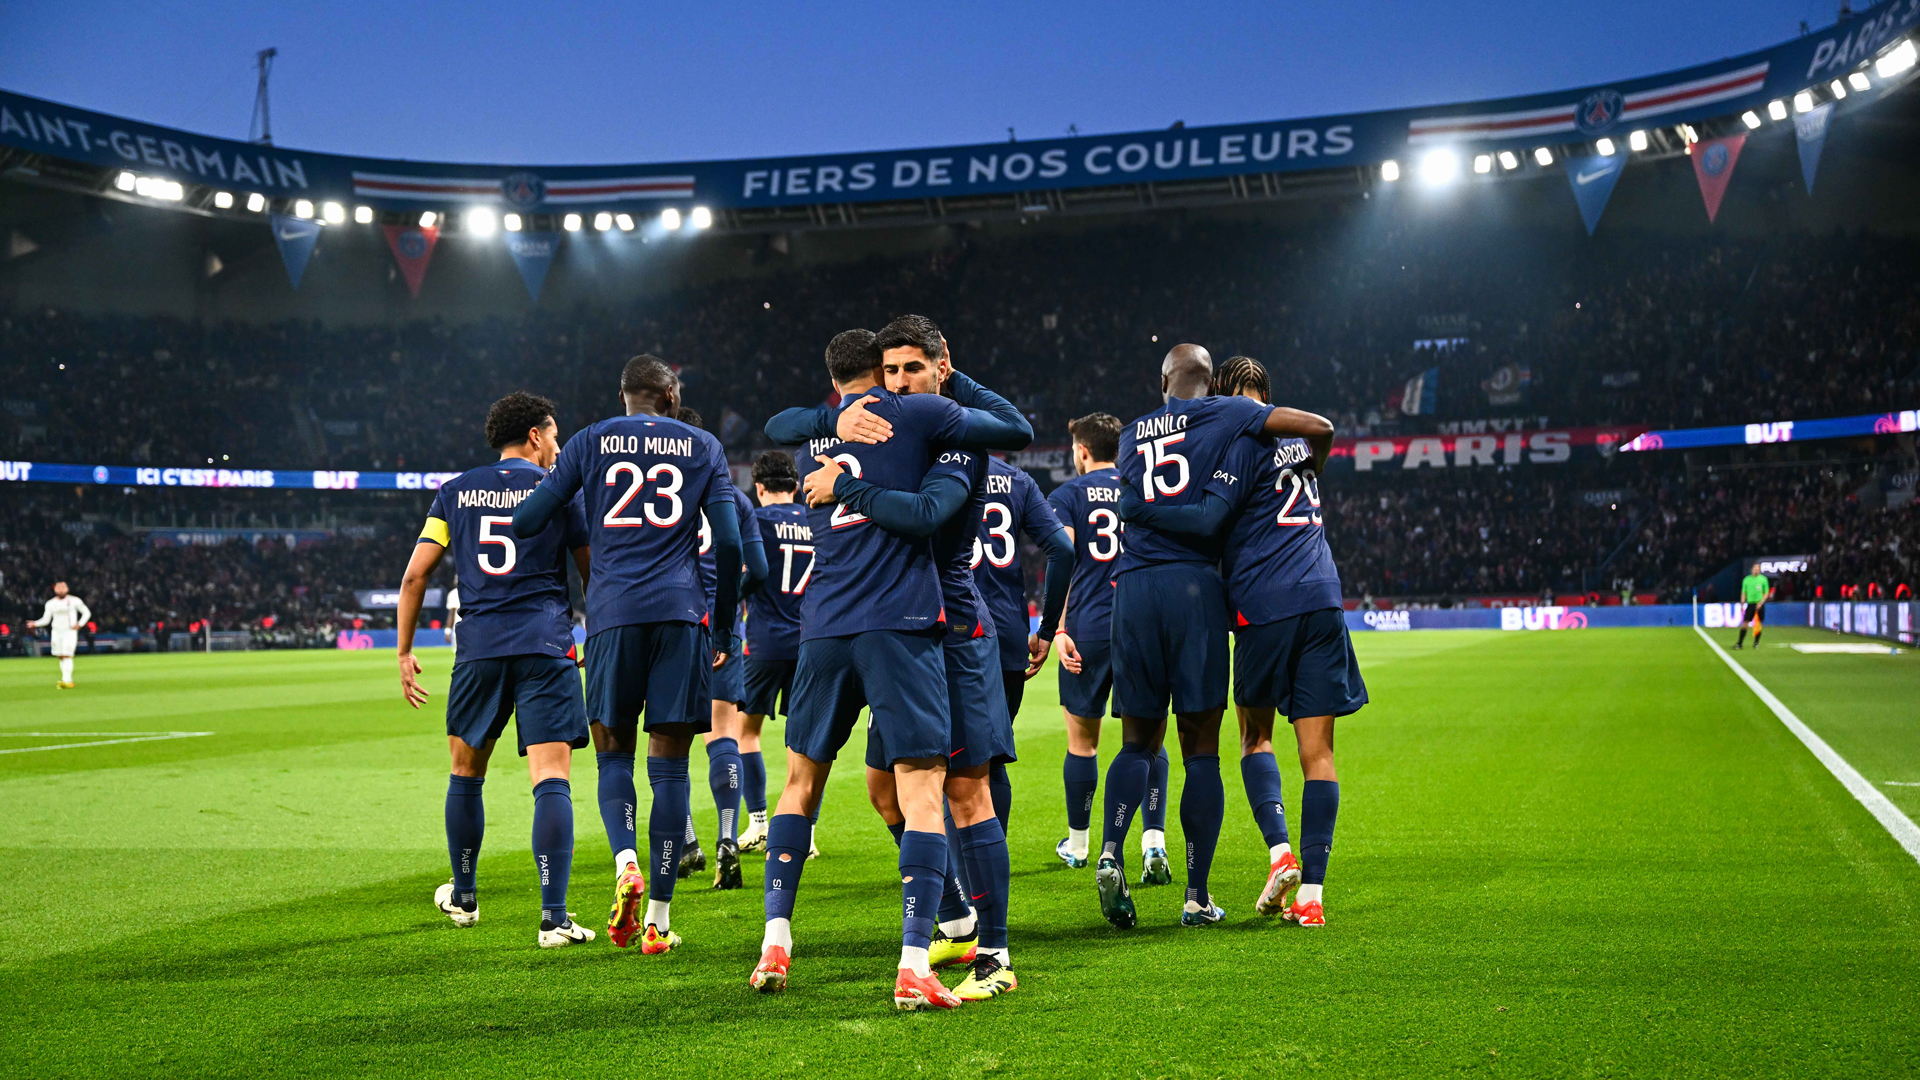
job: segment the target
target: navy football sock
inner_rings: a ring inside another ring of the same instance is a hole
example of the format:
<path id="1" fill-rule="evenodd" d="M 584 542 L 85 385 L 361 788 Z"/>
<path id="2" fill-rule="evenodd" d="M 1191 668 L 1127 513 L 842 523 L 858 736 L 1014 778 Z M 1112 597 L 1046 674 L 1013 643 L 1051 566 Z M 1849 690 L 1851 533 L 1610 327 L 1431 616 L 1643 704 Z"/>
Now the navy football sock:
<path id="1" fill-rule="evenodd" d="M 1339 786 L 1337 781 L 1306 780 L 1303 785 L 1301 800 L 1301 844 L 1299 852 L 1302 865 L 1302 884 L 1321 885 L 1325 879 L 1339 806 Z"/>
<path id="2" fill-rule="evenodd" d="M 533 787 L 534 806 L 532 829 L 532 849 L 539 875 L 543 930 L 564 925 L 569 917 L 566 908 L 568 886 L 574 842 L 574 822 L 569 780 L 563 778 L 548 778 Z"/>
<path id="3" fill-rule="evenodd" d="M 990 766 L 989 779 L 990 793 L 995 815 L 1001 825 L 1003 833 L 1008 829 L 1009 825 L 1012 796 L 1010 781 L 1004 763 L 996 762 Z"/>
<path id="4" fill-rule="evenodd" d="M 951 807 L 946 806 L 944 818 L 945 834 L 947 841 L 946 885 L 942 893 L 937 918 L 942 923 L 965 919 L 974 912 L 966 899 L 970 891 L 969 880 L 961 865 L 961 846 L 960 832 L 951 813 Z"/>
<path id="5" fill-rule="evenodd" d="M 767 920 L 792 918 L 802 871 L 807 861 L 812 826 L 802 814 L 781 814 L 771 817 L 768 827 L 768 846 L 765 867 L 763 910 Z"/>
<path id="6" fill-rule="evenodd" d="M 476 882 L 477 860 L 484 832 L 484 811 L 482 795 L 483 777 L 469 777 L 450 775 L 445 805 L 445 825 L 454 883 L 454 903 L 471 911 L 476 905 Z"/>
<path id="7" fill-rule="evenodd" d="M 945 868 L 948 862 L 948 844 L 946 836 L 940 833 L 905 831 L 902 837 L 898 865 L 903 884 L 903 947 L 926 949 L 929 945 L 937 922 L 930 915 L 937 907 L 946 883 Z"/>
<path id="8" fill-rule="evenodd" d="M 1098 785 L 1097 755 L 1078 756 L 1070 752 L 1064 757 L 1063 778 L 1066 794 L 1068 826 L 1074 830 L 1085 830 L 1090 827 L 1091 809 Z"/>
<path id="9" fill-rule="evenodd" d="M 970 896 L 978 913 L 979 948 L 1006 949 L 1010 879 L 1010 860 L 1006 835 L 996 817 L 959 830 L 962 863 L 966 870 Z"/>
<path id="10" fill-rule="evenodd" d="M 904 821 L 901 822 L 888 824 L 887 827 L 897 848 L 901 842 L 902 835 L 905 829 Z"/>
<path id="11" fill-rule="evenodd" d="M 824 803 L 824 791 L 822 791 L 818 797 L 808 816 L 809 823 L 816 826 Z"/>
<path id="12" fill-rule="evenodd" d="M 1210 902 L 1208 879 L 1224 817 L 1225 799 L 1217 754 L 1188 756 L 1184 760 L 1185 780 L 1180 811 L 1180 820 L 1186 840 L 1187 862 L 1187 900 L 1205 906 Z"/>
<path id="13" fill-rule="evenodd" d="M 636 806 L 637 798 L 634 781 L 635 754 L 629 752 L 597 752 L 596 757 L 598 768 L 597 798 L 611 853 L 616 855 L 623 850 L 637 850 Z"/>
<path id="14" fill-rule="evenodd" d="M 737 822 L 742 790 L 742 766 L 737 741 L 731 738 L 718 738 L 707 744 L 709 767 L 709 781 L 719 818 L 718 838 L 722 841 L 735 840 L 737 833 Z"/>
<path id="15" fill-rule="evenodd" d="M 1105 808 L 1101 842 L 1102 856 L 1110 856 L 1124 865 L 1124 844 L 1133 816 L 1147 797 L 1148 776 L 1151 758 L 1138 743 L 1126 743 L 1110 764 L 1106 779 Z"/>
<path id="16" fill-rule="evenodd" d="M 1247 754 L 1240 760 L 1245 793 L 1266 845 L 1270 848 L 1289 841 L 1282 795 L 1282 781 L 1274 754 L 1270 752 Z"/>
<path id="17" fill-rule="evenodd" d="M 1167 792 L 1170 767 L 1170 755 L 1163 744 L 1157 756 L 1150 760 L 1146 797 L 1142 810 L 1143 828 L 1165 831 L 1167 815 Z"/>
<path id="18" fill-rule="evenodd" d="M 766 770 L 763 756 L 760 751 L 739 753 L 743 778 L 742 795 L 746 809 L 751 813 L 765 813 L 768 808 L 766 796 Z"/>
<path id="19" fill-rule="evenodd" d="M 671 902 L 689 815 L 688 759 L 684 757 L 657 757 L 649 755 L 647 769 L 652 796 L 649 826 L 650 855 L 653 869 L 650 873 L 651 901 Z"/>

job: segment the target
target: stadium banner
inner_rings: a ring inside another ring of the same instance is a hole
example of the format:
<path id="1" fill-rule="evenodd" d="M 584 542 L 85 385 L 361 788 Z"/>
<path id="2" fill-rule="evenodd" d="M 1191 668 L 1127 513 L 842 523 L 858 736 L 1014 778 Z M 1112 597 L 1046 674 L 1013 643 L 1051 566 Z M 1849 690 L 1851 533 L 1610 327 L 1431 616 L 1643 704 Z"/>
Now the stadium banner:
<path id="1" fill-rule="evenodd" d="M 1807 194 L 1812 195 L 1819 161 L 1829 128 L 1829 122 L 1833 109 L 1830 101 L 1803 113 L 1796 113 L 1794 117 L 1794 127 L 1799 158 L 1801 164 L 1804 184 Z"/>
<path id="2" fill-rule="evenodd" d="M 1698 184 L 1708 213 L 1710 223 L 1714 222 L 1746 138 L 1744 132 L 1693 144 L 1689 150 Z"/>
<path id="3" fill-rule="evenodd" d="M 1612 155 L 1568 156 L 1564 163 L 1570 184 L 1588 233 L 1593 234 L 1626 163 L 1625 154 Z"/>
<path id="4" fill-rule="evenodd" d="M 297 290 L 316 246 L 321 227 L 318 222 L 281 214 L 269 214 L 269 224 L 286 268 L 292 287 Z"/>
<path id="5" fill-rule="evenodd" d="M 533 300 L 537 302 L 546 277 L 556 254 L 561 234 L 557 232 L 531 232 L 509 231 L 504 234 L 506 246 Z"/>
<path id="6" fill-rule="evenodd" d="M 245 542 L 256 548 L 264 543 L 282 545 L 291 550 L 328 542 L 335 536 L 334 531 L 323 529 L 215 528 L 147 528 L 137 530 L 148 548 L 193 547 L 216 547 L 235 541 Z"/>
<path id="7" fill-rule="evenodd" d="M 1837 632 L 1896 640 L 1904 644 L 1915 642 L 1914 605 L 1911 601 L 1851 601 L 1839 602 L 1817 601 L 1806 604 L 1805 625 Z M 1769 612 L 1781 605 L 1769 605 Z"/>
<path id="8" fill-rule="evenodd" d="M 1572 460 L 1576 452 L 1610 455 L 1618 446 L 1645 431 L 1640 427 L 1575 427 L 1546 430 L 1472 434 L 1410 435 L 1336 438 L 1329 458 L 1328 467 L 1350 467 L 1360 472 L 1387 468 L 1413 469 L 1536 464 L 1563 464 Z"/>
<path id="9" fill-rule="evenodd" d="M 397 650 L 398 631 L 394 629 L 347 629 L 338 631 L 335 638 L 335 648 L 342 650 Z M 421 628 L 416 631 L 414 647 L 447 647 L 456 645 L 457 629 L 446 629 Z M 574 626 L 573 636 L 576 646 L 584 646 L 585 633 L 582 627 Z"/>
<path id="10" fill-rule="evenodd" d="M 397 264 L 413 298 L 418 298 L 422 282 L 437 242 L 439 229 L 433 226 L 384 225 L 383 231 Z"/>
<path id="11" fill-rule="evenodd" d="M 384 472 L 341 470 L 234 469 L 207 467 L 167 468 L 0 461 L 0 482 L 43 482 L 135 487 L 264 488 L 332 490 L 437 490 L 443 482 L 461 475 L 457 472 Z M 286 530 L 242 530 L 250 535 L 256 531 L 274 533 Z"/>
<path id="12" fill-rule="evenodd" d="M 1216 178 L 1378 164 L 1442 145 L 1526 149 L 1729 115 L 1845 75 L 1920 22 L 1920 0 L 1884 0 L 1843 22 L 1771 48 L 1663 74 L 1531 95 L 1443 106 L 1093 136 L 858 153 L 673 163 L 540 167 L 419 162 L 326 154 L 211 137 L 101 114 L 14 93 L 0 92 L 0 144 L 31 152 L 154 176 L 279 197 L 353 201 L 399 212 L 481 205 L 519 212 L 642 210 L 667 206 L 758 207 L 894 201 Z M 1885 89 L 1878 84 L 1839 103 L 1844 112 L 1876 101 Z"/>
<path id="13" fill-rule="evenodd" d="M 1531 607 L 1374 610 L 1346 611 L 1345 620 L 1349 631 L 1404 631 L 1430 629 L 1473 629 L 1517 632 L 1605 628 L 1685 627 L 1695 625 L 1696 609 L 1690 603 L 1636 606 L 1577 606 L 1547 605 Z M 1805 602 L 1774 602 L 1767 607 L 1776 624 L 1798 623 L 1807 619 Z M 1740 604 L 1699 605 L 1703 626 L 1737 628 L 1740 619 L 1712 609 L 1743 608 Z"/>
<path id="14" fill-rule="evenodd" d="M 1436 410 L 1439 367 L 1431 367 L 1407 380 L 1396 400 L 1399 411 L 1405 415 L 1432 415 Z"/>
<path id="15" fill-rule="evenodd" d="M 1716 427 L 1644 431 L 1618 447 L 1620 452 L 1631 452 L 1739 445 L 1754 445 L 1888 434 L 1910 433 L 1920 429 L 1920 409 L 1895 412 L 1814 420 L 1765 422 Z"/>

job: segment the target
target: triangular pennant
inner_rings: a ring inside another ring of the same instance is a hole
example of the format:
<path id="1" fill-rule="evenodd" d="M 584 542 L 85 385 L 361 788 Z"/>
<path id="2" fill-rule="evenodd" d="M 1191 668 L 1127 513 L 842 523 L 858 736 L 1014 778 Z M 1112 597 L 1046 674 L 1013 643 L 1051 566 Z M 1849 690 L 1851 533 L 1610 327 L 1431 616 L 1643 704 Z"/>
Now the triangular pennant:
<path id="1" fill-rule="evenodd" d="M 1624 155 L 1617 154 L 1610 156 L 1570 156 L 1564 159 L 1565 168 L 1574 194 L 1589 235 L 1593 234 L 1619 178 L 1623 172 L 1626 159 Z"/>
<path id="2" fill-rule="evenodd" d="M 506 232 L 505 236 L 508 249 L 532 297 L 536 301 L 557 250 L 561 234 L 554 232 Z"/>
<path id="3" fill-rule="evenodd" d="M 1794 125 L 1805 188 L 1810 195 L 1813 189 L 1818 166 L 1833 109 L 1833 102 L 1827 102 L 1794 117 Z"/>
<path id="4" fill-rule="evenodd" d="M 281 214 L 270 214 L 270 226 L 286 267 L 292 285 L 297 291 L 306 266 L 314 251 L 322 227 L 318 222 Z"/>
<path id="5" fill-rule="evenodd" d="M 417 299 L 423 278 L 437 242 L 438 228 L 433 226 L 391 225 L 382 227 L 399 268 L 409 287 L 411 295 Z"/>
<path id="6" fill-rule="evenodd" d="M 1693 144 L 1689 149 L 1697 179 L 1711 223 L 1715 220 L 1728 184 L 1746 137 L 1745 132 Z"/>

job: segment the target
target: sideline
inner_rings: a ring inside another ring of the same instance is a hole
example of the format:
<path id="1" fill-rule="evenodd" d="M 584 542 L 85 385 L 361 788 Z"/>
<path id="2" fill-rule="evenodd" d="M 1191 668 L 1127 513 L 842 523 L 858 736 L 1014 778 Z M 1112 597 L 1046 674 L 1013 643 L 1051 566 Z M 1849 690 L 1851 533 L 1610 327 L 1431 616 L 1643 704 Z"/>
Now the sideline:
<path id="1" fill-rule="evenodd" d="M 1695 625 L 1694 630 L 1784 724 L 1842 784 L 1887 830 L 1910 855 L 1920 862 L 1920 828 L 1805 724 L 1770 691 L 1737 662 L 1700 627 Z"/>
<path id="2" fill-rule="evenodd" d="M 0 749 L 0 754 L 13 754 L 98 746 L 211 736 L 213 731 L 193 732 L 0 732 L 0 738 L 10 737 L 29 738 L 37 737 L 54 738 L 97 736 L 125 736 L 85 742 L 16 748 Z"/>

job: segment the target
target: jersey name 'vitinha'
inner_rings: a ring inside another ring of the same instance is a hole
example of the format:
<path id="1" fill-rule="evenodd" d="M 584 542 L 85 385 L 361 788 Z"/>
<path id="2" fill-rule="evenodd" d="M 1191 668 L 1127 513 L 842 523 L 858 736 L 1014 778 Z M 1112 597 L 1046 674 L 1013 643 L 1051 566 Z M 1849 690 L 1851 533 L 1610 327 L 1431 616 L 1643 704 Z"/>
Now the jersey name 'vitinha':
<path id="1" fill-rule="evenodd" d="M 1161 408 L 1122 428 L 1117 465 L 1124 483 L 1132 486 L 1146 502 L 1180 506 L 1197 504 L 1212 481 L 1234 482 L 1234 476 L 1218 476 L 1229 447 L 1239 436 L 1259 433 L 1272 407 L 1242 396 L 1171 399 Z M 1219 541 L 1159 532 L 1137 524 L 1127 529 L 1125 546 L 1115 565 L 1114 576 L 1148 566 L 1178 562 L 1212 563 L 1221 556 Z"/>
<path id="2" fill-rule="evenodd" d="M 810 583 L 814 560 L 814 540 L 804 504 L 790 503 L 757 507 L 753 518 L 761 534 L 769 568 L 768 577 L 762 588 L 749 598 L 746 628 L 747 655 L 760 660 L 796 660 L 801 636 L 801 607 Z"/>
<path id="3" fill-rule="evenodd" d="M 733 488 L 721 445 L 712 435 L 665 416 L 634 415 L 605 419 L 576 434 L 565 446 L 546 482 L 562 500 L 581 492 L 592 554 L 587 621 L 589 634 L 619 626 L 671 621 L 699 622 L 708 614 L 698 566 L 702 508 L 733 500 Z"/>
<path id="4" fill-rule="evenodd" d="M 444 546 L 455 572 L 461 602 L 458 658 L 459 662 L 520 655 L 563 656 L 573 644 L 566 561 L 571 551 L 588 543 L 579 502 L 571 502 L 539 534 L 524 538 L 514 536 L 511 514 L 546 476 L 545 470 L 523 459 L 510 458 L 468 471 L 439 487 L 420 540 Z"/>

